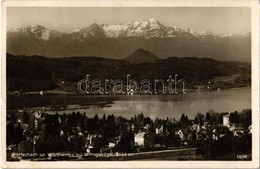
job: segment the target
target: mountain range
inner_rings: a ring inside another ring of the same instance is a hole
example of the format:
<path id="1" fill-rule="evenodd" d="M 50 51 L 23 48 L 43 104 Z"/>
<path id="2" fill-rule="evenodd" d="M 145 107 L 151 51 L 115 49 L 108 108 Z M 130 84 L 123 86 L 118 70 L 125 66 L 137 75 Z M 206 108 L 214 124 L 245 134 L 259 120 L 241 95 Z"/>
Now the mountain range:
<path id="1" fill-rule="evenodd" d="M 191 29 L 180 28 L 173 26 L 166 26 L 161 23 L 155 18 L 150 18 L 152 19 L 121 23 L 116 25 L 100 24 L 95 23 L 87 27 L 81 29 L 77 29 L 71 32 L 60 32 L 56 30 L 50 30 L 43 26 L 39 25 L 22 27 L 7 31 L 7 52 L 16 55 L 39 55 L 56 58 L 58 57 L 81 56 L 96 56 L 117 59 L 124 59 L 137 49 L 141 48 L 150 51 L 162 59 L 173 56 L 186 57 L 206 57 L 214 59 L 226 61 L 230 60 L 250 62 L 251 50 L 251 34 L 240 35 L 232 34 L 228 35 L 220 34 L 216 35 L 208 32 L 197 33 Z"/>

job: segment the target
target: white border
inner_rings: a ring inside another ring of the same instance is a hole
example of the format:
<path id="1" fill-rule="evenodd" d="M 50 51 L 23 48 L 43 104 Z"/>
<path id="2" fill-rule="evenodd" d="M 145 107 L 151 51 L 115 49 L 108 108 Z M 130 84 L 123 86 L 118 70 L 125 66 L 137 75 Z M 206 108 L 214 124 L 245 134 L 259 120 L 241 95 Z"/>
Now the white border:
<path id="1" fill-rule="evenodd" d="M 103 0 L 90 0 L 86 1 L 80 0 L 76 0 L 72 1 L 68 0 L 61 1 L 61 0 L 52 1 L 48 0 L 36 0 L 32 1 L 26 0 L 21 1 L 15 0 L 11 0 L 2 2 L 2 26 L 1 65 L 0 63 L 1 71 L 1 96 L 0 100 L 1 110 L 2 110 L 0 114 L 1 118 L 0 132 L 1 134 L 1 147 L 0 151 L 1 155 L 0 163 L 2 168 L 258 168 L 259 166 L 259 2 L 256 0 L 188 0 L 184 1 L 178 0 L 141 0 L 143 1 L 135 0 L 115 0 L 111 1 Z M 24 161 L 18 162 L 6 162 L 6 126 L 6 78 L 5 74 L 6 56 L 6 7 L 30 7 L 28 6 L 35 7 L 101 7 L 180 7 L 184 6 L 197 7 L 251 7 L 251 17 L 252 61 L 252 122 L 253 136 L 252 161 L 115 161 L 111 162 L 97 161 L 99 162 L 87 161 L 82 162 L 74 161 L 48 162 L 28 162 Z"/>

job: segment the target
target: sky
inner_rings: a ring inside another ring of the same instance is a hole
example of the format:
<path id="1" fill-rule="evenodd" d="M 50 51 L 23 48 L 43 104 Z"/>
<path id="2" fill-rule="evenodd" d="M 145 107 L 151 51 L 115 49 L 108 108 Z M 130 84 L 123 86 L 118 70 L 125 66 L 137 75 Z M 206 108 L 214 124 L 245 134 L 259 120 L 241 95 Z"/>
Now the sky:
<path id="1" fill-rule="evenodd" d="M 251 31 L 251 13 L 250 8 L 242 7 L 7 7 L 7 30 L 23 26 L 34 25 L 42 25 L 49 29 L 54 29 L 63 32 L 68 32 L 88 26 L 94 23 L 114 24 L 118 24 L 122 22 L 126 22 L 140 20 L 146 20 L 150 18 L 157 18 L 163 25 L 168 26 L 170 25 L 179 27 L 190 28 L 197 32 L 207 31 L 218 34 L 222 33 L 226 34 L 245 34 Z"/>

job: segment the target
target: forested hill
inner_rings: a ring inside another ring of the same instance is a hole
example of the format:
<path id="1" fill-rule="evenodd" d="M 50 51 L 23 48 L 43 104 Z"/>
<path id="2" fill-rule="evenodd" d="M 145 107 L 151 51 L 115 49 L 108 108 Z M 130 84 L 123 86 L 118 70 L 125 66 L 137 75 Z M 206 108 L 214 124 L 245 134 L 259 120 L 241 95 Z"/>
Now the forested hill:
<path id="1" fill-rule="evenodd" d="M 128 73 L 131 77 L 137 80 L 148 79 L 152 80 L 156 78 L 164 79 L 166 80 L 170 75 L 174 76 L 176 74 L 187 82 L 187 87 L 191 88 L 197 85 L 206 84 L 208 80 L 214 79 L 215 77 L 226 76 L 239 75 L 235 80 L 233 85 L 228 83 L 226 87 L 236 87 L 250 85 L 251 81 L 251 64 L 242 62 L 223 62 L 207 58 L 185 57 L 171 57 L 164 59 L 155 60 L 154 62 L 150 62 L 132 63 L 125 60 L 111 59 L 96 57 L 77 57 L 55 58 L 49 58 L 41 56 L 15 56 L 7 53 L 7 87 L 8 91 L 20 90 L 25 91 L 50 90 L 54 89 L 76 91 L 77 82 L 89 74 L 91 79 L 98 79 L 102 80 L 107 79 L 121 79 L 125 80 Z"/>

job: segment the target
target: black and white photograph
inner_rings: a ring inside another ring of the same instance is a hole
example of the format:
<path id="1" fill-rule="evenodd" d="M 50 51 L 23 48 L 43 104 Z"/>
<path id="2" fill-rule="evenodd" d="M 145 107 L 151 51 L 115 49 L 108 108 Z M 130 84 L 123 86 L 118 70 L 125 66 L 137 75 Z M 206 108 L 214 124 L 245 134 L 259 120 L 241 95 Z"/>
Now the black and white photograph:
<path id="1" fill-rule="evenodd" d="M 23 162 L 35 163 L 39 162 L 86 161 L 137 161 L 141 162 L 158 161 L 162 162 L 173 161 L 243 161 L 252 162 L 255 150 L 253 143 L 254 137 L 258 137 L 259 129 L 254 120 L 259 121 L 259 109 L 254 108 L 255 102 L 259 104 L 259 92 L 258 87 L 251 89 L 255 84 L 259 86 L 259 77 L 253 77 L 253 62 L 259 63 L 259 58 L 253 57 L 254 44 L 252 10 L 251 6 L 142 6 L 138 7 L 124 6 L 7 6 L 5 10 L 5 52 L 6 88 L 6 102 L 4 118 L 5 136 L 5 160 L 10 163 Z M 258 97 L 252 96 L 255 91 Z"/>

